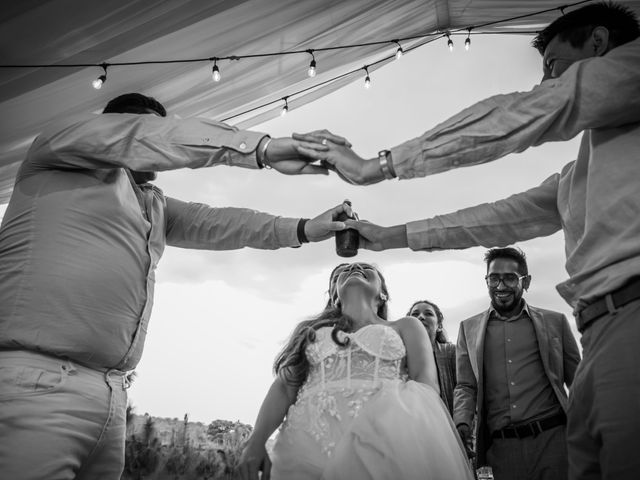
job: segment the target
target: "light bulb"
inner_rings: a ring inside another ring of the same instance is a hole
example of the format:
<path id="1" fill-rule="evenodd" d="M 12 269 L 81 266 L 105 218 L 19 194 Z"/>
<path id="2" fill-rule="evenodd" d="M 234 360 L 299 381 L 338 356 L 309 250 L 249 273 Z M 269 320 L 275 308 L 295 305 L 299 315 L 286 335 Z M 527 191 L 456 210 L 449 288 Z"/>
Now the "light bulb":
<path id="1" fill-rule="evenodd" d="M 284 105 L 281 111 L 281 116 L 285 116 L 288 112 L 288 106 L 286 105 Z"/>
<path id="2" fill-rule="evenodd" d="M 454 47 L 454 45 L 452 39 L 449 38 L 447 44 L 450 52 L 452 52 Z"/>
<path id="3" fill-rule="evenodd" d="M 465 39 L 465 50 L 467 51 L 469 50 L 471 41 L 469 37 Z"/>
<path id="4" fill-rule="evenodd" d="M 93 88 L 97 90 L 101 89 L 103 85 L 106 80 L 106 75 L 102 75 L 97 78 L 98 79 L 93 80 L 92 84 Z"/>
<path id="5" fill-rule="evenodd" d="M 315 77 L 316 73 L 316 62 L 315 60 L 311 60 L 307 73 L 309 77 Z"/>
<path id="6" fill-rule="evenodd" d="M 369 88 L 370 88 L 371 81 L 369 76 L 368 74 L 365 78 L 364 87 L 368 89 Z"/>
<path id="7" fill-rule="evenodd" d="M 214 65 L 212 69 L 212 78 L 214 82 L 219 82 L 221 79 L 221 74 L 217 65 L 214 64 Z"/>
<path id="8" fill-rule="evenodd" d="M 400 59 L 403 55 L 404 54 L 403 50 L 401 46 L 400 45 L 396 51 L 395 55 L 396 59 Z"/>

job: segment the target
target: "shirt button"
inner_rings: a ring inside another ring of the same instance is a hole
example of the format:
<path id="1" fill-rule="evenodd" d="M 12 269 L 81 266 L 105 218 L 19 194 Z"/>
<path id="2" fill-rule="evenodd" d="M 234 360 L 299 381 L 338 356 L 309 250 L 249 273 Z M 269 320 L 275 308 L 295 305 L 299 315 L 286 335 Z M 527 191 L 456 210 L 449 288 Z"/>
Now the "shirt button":
<path id="1" fill-rule="evenodd" d="M 509 338 L 508 337 L 507 342 L 510 342 L 512 340 Z"/>
<path id="2" fill-rule="evenodd" d="M 247 143 L 244 142 L 240 143 L 239 147 L 240 149 L 244 149 L 246 148 L 246 144 Z"/>
<path id="3" fill-rule="evenodd" d="M 514 403 L 512 406 L 513 409 L 516 409 L 516 405 Z"/>
<path id="4" fill-rule="evenodd" d="M 509 358 L 508 363 L 510 363 L 511 365 L 512 361 L 511 358 L 510 360 Z"/>
<path id="5" fill-rule="evenodd" d="M 509 383 L 513 386 L 515 386 L 515 382 L 514 383 L 513 381 Z"/>

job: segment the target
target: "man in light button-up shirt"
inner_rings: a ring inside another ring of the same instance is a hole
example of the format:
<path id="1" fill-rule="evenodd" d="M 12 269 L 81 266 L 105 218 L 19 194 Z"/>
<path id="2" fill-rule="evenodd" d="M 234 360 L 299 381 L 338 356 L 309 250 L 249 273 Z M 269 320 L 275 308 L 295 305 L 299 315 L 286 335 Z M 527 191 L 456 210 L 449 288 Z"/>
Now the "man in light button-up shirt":
<path id="1" fill-rule="evenodd" d="M 138 94 L 127 94 L 111 101 L 103 114 L 68 119 L 50 127 L 36 138 L 17 174 L 14 190 L 0 228 L 0 470 L 2 479 L 61 478 L 118 479 L 123 466 L 126 397 L 124 373 L 136 367 L 141 355 L 153 301 L 154 271 L 166 245 L 200 249 L 223 250 L 247 247 L 269 249 L 298 246 L 303 242 L 325 240 L 344 225 L 333 220 L 349 206 L 340 205 L 310 220 L 280 217 L 244 208 L 216 208 L 166 197 L 160 189 L 149 183 L 157 171 L 225 165 L 255 168 L 268 164 L 283 173 L 324 173 L 295 151 L 300 143 L 291 139 L 270 139 L 266 134 L 240 130 L 211 120 L 166 118 L 165 108 L 155 100 Z"/>
<path id="2" fill-rule="evenodd" d="M 414 250 L 460 249 L 475 246 L 503 246 L 564 230 L 569 279 L 556 287 L 564 299 L 575 308 L 582 333 L 583 360 L 572 388 L 568 421 L 570 470 L 571 478 L 635 478 L 640 470 L 640 414 L 640 378 L 637 367 L 640 363 L 640 285 L 640 164 L 640 30 L 636 16 L 622 5 L 597 3 L 566 13 L 543 31 L 534 42 L 543 56 L 543 82 L 532 90 L 491 97 L 468 108 L 420 136 L 381 153 L 380 159 L 363 160 L 350 149 L 336 144 L 329 153 L 316 153 L 351 183 L 372 184 L 397 175 L 401 179 L 421 177 L 464 166 L 480 164 L 550 141 L 568 140 L 584 131 L 577 158 L 538 186 L 505 199 L 426 219 L 389 227 L 349 221 L 348 225 L 361 231 L 361 247 L 376 250 L 408 247 Z M 606 303 L 605 313 L 589 324 L 583 324 L 585 306 Z M 594 423 L 585 426 L 583 418 L 592 418 Z M 621 301 L 612 301 L 614 292 Z M 311 139 L 313 135 L 295 137 Z"/>

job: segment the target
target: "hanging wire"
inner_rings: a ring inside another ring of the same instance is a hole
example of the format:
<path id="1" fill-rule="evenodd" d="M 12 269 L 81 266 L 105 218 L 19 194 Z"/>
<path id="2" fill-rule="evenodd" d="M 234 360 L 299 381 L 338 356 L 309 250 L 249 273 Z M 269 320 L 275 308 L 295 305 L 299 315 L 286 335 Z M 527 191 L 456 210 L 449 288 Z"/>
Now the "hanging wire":
<path id="1" fill-rule="evenodd" d="M 366 73 L 365 82 L 365 87 L 369 89 L 371 81 L 368 67 L 385 63 L 406 53 L 430 43 L 438 39 L 446 37 L 449 48 L 454 44 L 450 36 L 466 34 L 465 48 L 470 47 L 470 35 L 472 28 L 475 35 L 509 35 L 538 34 L 538 30 L 531 30 L 515 32 L 477 31 L 478 29 L 522 19 L 558 10 L 564 15 L 565 9 L 575 7 L 596 0 L 582 0 L 572 3 L 511 17 L 479 24 L 450 30 L 444 33 L 435 32 L 396 39 L 317 48 L 313 49 L 260 53 L 219 57 L 161 60 L 131 61 L 131 62 L 60 64 L 0 64 L 0 68 L 63 68 L 102 67 L 105 73 L 92 82 L 95 88 L 100 88 L 106 80 L 106 74 L 108 66 L 128 66 L 209 62 L 213 60 L 212 77 L 215 82 L 222 78 L 216 62 L 222 60 L 237 61 L 246 59 L 301 54 L 312 54 L 312 59 L 306 74 L 312 77 L 311 70 L 316 71 L 315 52 L 329 51 L 382 45 L 395 42 L 399 47 L 393 55 L 385 57 L 364 67 L 358 68 L 311 86 L 289 94 L 283 98 L 267 102 L 222 119 L 222 121 L 227 121 L 269 106 L 281 101 L 285 102 L 281 114 L 285 115 L 288 111 L 288 98 L 299 95 L 337 81 L 354 74 L 364 69 Z M 403 49 L 400 42 L 417 41 L 413 46 Z"/>

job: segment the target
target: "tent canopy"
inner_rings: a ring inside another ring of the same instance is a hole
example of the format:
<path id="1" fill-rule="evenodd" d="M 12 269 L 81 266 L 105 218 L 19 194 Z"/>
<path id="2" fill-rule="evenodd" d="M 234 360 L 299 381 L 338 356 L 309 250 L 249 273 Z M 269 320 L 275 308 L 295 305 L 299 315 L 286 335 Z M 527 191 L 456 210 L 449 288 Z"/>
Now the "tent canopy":
<path id="1" fill-rule="evenodd" d="M 97 66 L 69 68 L 0 68 L 0 203 L 8 202 L 17 168 L 31 142 L 47 123 L 57 118 L 88 111 L 99 111 L 108 100 L 120 94 L 135 91 L 153 96 L 162 102 L 170 113 L 184 117 L 201 116 L 222 120 L 246 128 L 265 121 L 279 113 L 283 97 L 307 89 L 304 93 L 288 98 L 290 109 L 311 101 L 365 75 L 362 67 L 392 56 L 398 45 L 392 42 L 342 49 L 314 52 L 318 74 L 310 79 L 305 72 L 312 57 L 307 53 L 223 60 L 217 62 L 223 79 L 215 84 L 211 78 L 212 63 L 205 59 L 332 47 L 400 39 L 460 29 L 561 6 L 561 2 L 545 0 L 513 1 L 481 0 L 159 0 L 152 2 L 141 0 L 22 0 L 6 3 L 0 13 L 0 65 L 47 65 L 112 63 L 203 58 L 202 62 L 121 66 L 110 66 L 103 89 L 95 90 L 90 83 L 104 72 Z M 540 29 L 558 16 L 559 10 L 485 27 L 477 30 L 514 33 Z M 440 37 L 435 35 L 401 42 L 405 50 Z M 640 13 L 640 1 L 621 1 L 636 11 Z"/>

